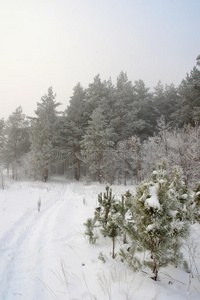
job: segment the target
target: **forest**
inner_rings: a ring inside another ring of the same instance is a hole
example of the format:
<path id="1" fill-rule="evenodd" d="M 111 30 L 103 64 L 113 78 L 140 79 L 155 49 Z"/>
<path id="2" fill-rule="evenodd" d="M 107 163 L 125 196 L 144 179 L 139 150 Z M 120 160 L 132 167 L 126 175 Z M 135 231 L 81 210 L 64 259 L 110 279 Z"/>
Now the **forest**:
<path id="1" fill-rule="evenodd" d="M 74 88 L 69 104 L 64 111 L 59 111 L 60 104 L 56 100 L 56 95 L 51 87 L 37 104 L 34 117 L 25 116 L 22 107 L 18 107 L 6 120 L 0 119 L 0 159 L 1 183 L 3 187 L 3 171 L 11 172 L 13 179 L 18 179 L 24 176 L 37 180 L 47 181 L 52 174 L 60 174 L 76 180 L 97 181 L 101 183 L 118 184 L 137 183 L 149 176 L 157 163 L 164 159 L 171 171 L 173 166 L 178 166 L 182 168 L 184 180 L 188 187 L 195 187 L 199 180 L 200 150 L 200 55 L 196 60 L 196 64 L 189 74 L 184 78 L 178 87 L 172 85 L 164 85 L 159 81 L 156 87 L 151 92 L 142 79 L 131 83 L 126 73 L 122 71 L 117 78 L 114 85 L 111 80 L 101 80 L 100 75 L 94 76 L 94 81 L 85 88 L 79 82 Z"/>

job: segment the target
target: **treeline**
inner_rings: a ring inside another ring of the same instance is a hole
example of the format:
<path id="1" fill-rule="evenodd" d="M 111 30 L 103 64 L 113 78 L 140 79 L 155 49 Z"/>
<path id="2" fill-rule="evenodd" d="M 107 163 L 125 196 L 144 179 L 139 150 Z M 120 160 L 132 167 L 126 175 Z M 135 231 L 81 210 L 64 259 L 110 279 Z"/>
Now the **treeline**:
<path id="1" fill-rule="evenodd" d="M 87 88 L 83 88 L 79 82 L 75 87 L 69 105 L 63 113 L 58 110 L 60 103 L 56 102 L 52 87 L 48 89 L 48 93 L 42 97 L 35 110 L 36 118 L 29 118 L 24 115 L 20 106 L 9 116 L 8 120 L 0 119 L 0 162 L 1 170 L 5 169 L 12 170 L 12 176 L 16 179 L 22 174 L 46 181 L 51 174 L 56 173 L 62 174 L 67 173 L 79 180 L 83 177 L 87 180 L 96 180 L 111 183 L 116 182 L 126 184 L 128 179 L 139 181 L 148 175 L 157 161 L 164 158 L 168 161 L 169 165 L 180 165 L 183 169 L 185 179 L 188 185 L 199 178 L 200 149 L 199 144 L 200 96 L 200 56 L 197 57 L 197 64 L 177 88 L 173 84 L 164 86 L 160 81 L 152 93 L 142 80 L 135 81 L 134 84 L 129 80 L 126 73 L 121 72 L 117 78 L 115 86 L 110 79 L 103 82 L 98 74 Z"/>

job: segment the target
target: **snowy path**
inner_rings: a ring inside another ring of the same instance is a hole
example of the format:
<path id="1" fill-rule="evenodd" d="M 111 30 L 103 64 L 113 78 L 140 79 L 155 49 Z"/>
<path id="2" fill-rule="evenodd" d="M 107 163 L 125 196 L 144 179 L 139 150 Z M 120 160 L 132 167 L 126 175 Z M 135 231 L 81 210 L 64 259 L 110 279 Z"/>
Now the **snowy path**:
<path id="1" fill-rule="evenodd" d="M 46 299 L 44 294 L 41 299 L 41 291 L 45 284 L 46 268 L 45 263 L 49 262 L 49 257 L 55 257 L 54 241 L 55 239 L 54 225 L 58 217 L 59 219 L 59 213 L 62 208 L 64 201 L 64 197 L 67 191 L 67 184 L 62 184 L 57 194 L 53 198 L 49 197 L 49 199 L 42 208 L 40 214 L 36 210 L 24 214 L 5 234 L 0 241 L 0 251 L 1 255 L 0 264 L 0 273 L 1 277 L 0 294 L 2 300 L 23 299 L 30 300 Z"/>

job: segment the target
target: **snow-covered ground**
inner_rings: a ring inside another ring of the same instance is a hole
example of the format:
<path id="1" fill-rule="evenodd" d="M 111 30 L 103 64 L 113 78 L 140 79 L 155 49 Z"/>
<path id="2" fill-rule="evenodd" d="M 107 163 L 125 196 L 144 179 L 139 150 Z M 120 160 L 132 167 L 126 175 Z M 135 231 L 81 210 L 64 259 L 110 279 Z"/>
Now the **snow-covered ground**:
<path id="1" fill-rule="evenodd" d="M 49 300 L 53 299 L 64 300 L 76 299 L 121 300 L 153 300 L 158 299 L 163 300 L 174 299 L 178 300 L 191 299 L 200 299 L 200 240 L 200 226 L 196 224 L 193 228 L 191 241 L 185 248 L 185 255 L 189 257 L 193 275 L 186 273 L 183 269 L 171 267 L 163 268 L 159 273 L 159 281 L 155 282 L 150 277 L 148 271 L 135 273 L 122 263 L 119 257 L 112 259 L 110 253 L 112 248 L 110 238 L 99 238 L 96 245 L 91 245 L 84 234 L 85 228 L 83 224 L 88 217 L 92 217 L 96 206 L 98 193 L 105 190 L 105 185 L 93 184 L 87 185 L 83 183 L 70 182 L 63 178 L 55 177 L 49 183 L 33 182 L 7 182 L 5 190 L 0 190 L 0 300 Z M 135 187 L 113 186 L 113 191 L 118 197 L 128 189 L 132 192 Z M 106 263 L 102 262 L 98 257 L 101 251 L 106 258 Z M 41 208 L 38 212 L 38 203 L 41 199 Z M 117 245 L 120 247 L 120 240 Z"/>

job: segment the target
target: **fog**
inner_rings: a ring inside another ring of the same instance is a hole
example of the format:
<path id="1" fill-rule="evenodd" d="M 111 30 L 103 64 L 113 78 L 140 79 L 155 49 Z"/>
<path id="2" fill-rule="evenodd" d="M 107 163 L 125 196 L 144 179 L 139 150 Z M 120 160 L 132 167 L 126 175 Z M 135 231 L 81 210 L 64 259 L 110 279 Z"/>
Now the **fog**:
<path id="1" fill-rule="evenodd" d="M 67 106 L 72 95 L 74 86 L 79 82 L 85 87 L 92 82 L 94 77 L 99 73 L 102 80 L 112 78 L 114 83 L 121 70 L 127 72 L 128 78 L 133 82 L 141 78 L 149 88 L 154 88 L 160 79 L 164 85 L 172 83 L 178 85 L 195 64 L 196 57 L 200 54 L 200 37 L 199 33 L 200 23 L 199 13 L 200 9 L 200 1 L 196 0 L 104 0 L 36 0 L 32 1 L 20 0 L 0 0 L 0 117 L 7 118 L 17 107 L 21 105 L 25 114 L 33 116 L 36 104 L 47 91 L 51 85 L 57 96 L 56 100 L 63 104 L 63 110 Z"/>

